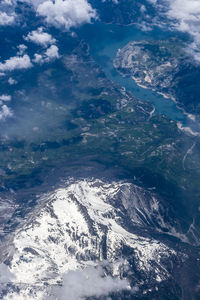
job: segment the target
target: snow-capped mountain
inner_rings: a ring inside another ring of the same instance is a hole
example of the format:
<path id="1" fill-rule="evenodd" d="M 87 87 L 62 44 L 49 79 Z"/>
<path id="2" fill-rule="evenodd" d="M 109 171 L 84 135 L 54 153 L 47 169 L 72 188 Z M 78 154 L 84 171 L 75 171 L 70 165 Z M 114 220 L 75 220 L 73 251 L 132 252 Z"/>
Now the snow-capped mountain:
<path id="1" fill-rule="evenodd" d="M 3 247 L 10 246 L 3 250 L 8 254 L 4 258 L 8 273 L 9 283 L 4 279 L 3 287 L 7 287 L 3 299 L 46 299 L 47 295 L 51 295 L 55 300 L 54 287 L 62 283 L 62 278 L 71 272 L 83 272 L 91 267 L 95 270 L 103 268 L 105 277 L 110 279 L 111 287 L 107 292 L 112 292 L 113 280 L 118 280 L 118 290 L 128 290 L 132 293 L 148 293 L 148 283 L 157 290 L 161 283 L 171 279 L 171 268 L 167 262 L 174 260 L 178 254 L 174 249 L 160 241 L 148 236 L 147 231 L 145 237 L 145 230 L 140 232 L 138 228 L 144 228 L 145 223 L 151 224 L 152 214 L 159 216 L 157 219 L 160 220 L 159 210 L 159 202 L 152 193 L 138 187 L 131 183 L 119 181 L 113 182 L 108 182 L 97 179 L 74 180 L 70 179 L 65 185 L 51 193 L 42 195 L 37 206 L 26 219 L 25 223 L 17 228 L 13 234 L 13 238 Z M 96 295 L 93 289 L 89 295 L 83 291 L 82 297 Z M 134 210 L 129 208 L 130 200 L 133 204 Z M 2 287 L 2 296 L 5 291 Z M 133 227 L 128 226 L 132 223 Z"/>

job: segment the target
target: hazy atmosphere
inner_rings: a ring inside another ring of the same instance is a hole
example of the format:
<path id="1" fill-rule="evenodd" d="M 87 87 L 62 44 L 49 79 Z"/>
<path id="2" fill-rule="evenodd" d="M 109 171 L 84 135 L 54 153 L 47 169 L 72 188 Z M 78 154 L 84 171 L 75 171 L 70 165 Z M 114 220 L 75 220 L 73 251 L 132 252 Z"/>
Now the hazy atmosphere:
<path id="1" fill-rule="evenodd" d="M 0 299 L 9 300 L 200 300 L 200 84 L 200 0 L 0 0 L 0 222 Z"/>

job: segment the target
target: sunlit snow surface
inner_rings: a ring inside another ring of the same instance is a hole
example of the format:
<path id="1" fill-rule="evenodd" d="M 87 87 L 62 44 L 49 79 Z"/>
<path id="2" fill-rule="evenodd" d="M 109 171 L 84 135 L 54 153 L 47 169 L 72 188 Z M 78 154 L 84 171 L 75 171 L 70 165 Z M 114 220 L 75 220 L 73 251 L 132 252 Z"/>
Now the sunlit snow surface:
<path id="1" fill-rule="evenodd" d="M 9 259 L 10 263 L 8 270 L 14 278 L 10 275 L 12 284 L 7 289 L 8 293 L 4 297 L 4 299 L 44 299 L 48 295 L 53 295 L 52 288 L 62 281 L 63 275 L 67 276 L 68 272 L 79 269 L 84 269 L 90 266 L 97 267 L 103 262 L 109 265 L 111 275 L 126 280 L 127 288 L 130 288 L 128 277 L 133 275 L 126 256 L 123 254 L 123 250 L 126 246 L 130 249 L 135 261 L 138 272 L 145 272 L 148 279 L 148 274 L 154 282 L 160 282 L 165 280 L 170 276 L 167 270 L 162 263 L 164 259 L 168 259 L 176 254 L 175 251 L 158 241 L 140 236 L 132 233 L 123 225 L 126 218 L 119 206 L 117 200 L 121 193 L 126 190 L 126 195 L 131 186 L 134 191 L 134 186 L 128 183 L 122 182 L 113 182 L 109 183 L 94 179 L 69 182 L 63 187 L 54 191 L 53 193 L 43 195 L 37 208 L 27 217 L 26 222 L 23 227 L 13 233 L 13 242 L 9 241 L 9 247 L 7 250 L 10 255 Z M 132 194 L 132 199 L 137 204 L 139 198 L 141 198 L 143 191 L 135 187 L 135 193 Z M 157 209 L 155 198 L 152 204 L 152 209 Z M 126 197 L 123 198 L 124 206 L 127 205 Z M 138 223 L 137 217 L 135 213 L 135 221 Z M 121 276 L 121 273 L 130 275 L 125 275 Z M 123 284 L 121 288 L 126 288 Z"/>

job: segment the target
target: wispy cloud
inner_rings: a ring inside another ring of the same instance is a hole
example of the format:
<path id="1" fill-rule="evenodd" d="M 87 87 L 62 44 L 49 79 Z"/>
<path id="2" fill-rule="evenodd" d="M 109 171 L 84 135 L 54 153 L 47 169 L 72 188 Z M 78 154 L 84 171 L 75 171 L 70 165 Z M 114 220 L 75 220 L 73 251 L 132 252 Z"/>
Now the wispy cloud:
<path id="1" fill-rule="evenodd" d="M 0 284 L 4 283 L 8 283 L 8 282 L 12 281 L 13 278 L 14 280 L 14 276 L 10 271 L 8 267 L 8 266 L 3 263 L 0 263 Z"/>
<path id="2" fill-rule="evenodd" d="M 0 26 L 7 26 L 14 25 L 16 20 L 17 16 L 15 12 L 16 2 L 16 0 L 1 0 L 0 3 Z"/>
<path id="3" fill-rule="evenodd" d="M 5 12 L 0 12 L 0 26 L 4 26 L 11 25 L 15 22 L 15 14 L 12 14 L 10 15 Z"/>
<path id="4" fill-rule="evenodd" d="M 200 25 L 200 0 L 146 0 L 154 6 L 155 11 L 157 11 L 157 17 L 153 21 L 155 26 L 163 24 L 164 21 L 168 29 L 175 30 L 186 33 L 191 37 L 190 41 L 188 41 L 188 46 L 186 49 L 187 53 L 193 57 L 195 61 L 200 62 L 200 29 L 199 31 Z M 162 22 L 160 21 L 162 17 Z M 164 20 L 165 17 L 165 22 Z"/>
<path id="5" fill-rule="evenodd" d="M 17 46 L 18 50 L 17 55 L 19 56 L 24 54 L 27 49 L 27 46 L 23 44 L 21 44 Z"/>

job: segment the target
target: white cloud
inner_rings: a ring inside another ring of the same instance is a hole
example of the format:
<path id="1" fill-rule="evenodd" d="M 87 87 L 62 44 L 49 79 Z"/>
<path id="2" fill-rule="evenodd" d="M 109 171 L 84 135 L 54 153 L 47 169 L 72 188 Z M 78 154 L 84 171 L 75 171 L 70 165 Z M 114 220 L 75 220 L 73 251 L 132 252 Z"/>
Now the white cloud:
<path id="1" fill-rule="evenodd" d="M 47 61 L 52 60 L 58 58 L 59 58 L 58 47 L 54 45 L 51 46 L 51 47 L 47 49 L 45 53 L 46 57 L 46 59 Z"/>
<path id="2" fill-rule="evenodd" d="M 37 52 L 34 56 L 33 62 L 37 63 L 42 64 L 45 62 L 49 62 L 59 58 L 60 57 L 59 54 L 59 50 L 57 46 L 56 45 L 52 45 L 42 54 L 37 54 Z"/>
<path id="3" fill-rule="evenodd" d="M 11 96 L 9 95 L 3 94 L 1 95 L 0 96 L 0 101 L 10 101 L 11 100 Z"/>
<path id="4" fill-rule="evenodd" d="M 17 55 L 23 55 L 27 48 L 27 46 L 23 44 L 21 44 L 17 47 L 18 49 Z"/>
<path id="5" fill-rule="evenodd" d="M 34 57 L 33 62 L 38 63 L 36 64 L 40 64 L 44 63 L 44 57 L 40 54 L 36 54 L 38 53 L 34 54 Z"/>
<path id="6" fill-rule="evenodd" d="M 168 28 L 172 30 L 176 30 L 187 33 L 191 38 L 192 41 L 189 41 L 186 51 L 192 57 L 200 64 L 200 0 L 146 0 L 149 2 L 157 9 L 157 13 L 158 17 L 161 15 L 166 17 L 166 24 Z M 158 25 L 158 18 L 154 19 L 157 21 L 154 25 Z M 163 21 L 161 24 L 163 25 Z"/>
<path id="7" fill-rule="evenodd" d="M 32 64 L 30 58 L 26 53 L 25 55 L 21 56 L 15 56 L 8 59 L 3 63 L 0 63 L 0 71 L 12 71 L 22 69 L 27 69 L 32 67 Z"/>
<path id="8" fill-rule="evenodd" d="M 95 11 L 87 1 L 88 0 L 57 0 L 53 1 L 47 0 L 45 1 L 39 1 L 43 3 L 38 4 L 36 10 L 39 15 L 44 17 L 47 23 L 48 23 L 57 27 L 63 27 L 67 30 L 68 30 L 72 27 L 76 27 L 84 23 L 90 23 L 92 19 L 96 17 L 96 13 Z"/>
<path id="9" fill-rule="evenodd" d="M 42 27 L 39 27 L 38 29 L 29 33 L 25 39 L 25 40 L 30 41 L 32 42 L 46 47 L 47 46 L 56 42 L 56 40 L 50 34 L 46 33 Z"/>
<path id="10" fill-rule="evenodd" d="M 17 84 L 17 81 L 11 77 L 8 79 L 8 83 L 11 85 L 13 85 Z"/>
<path id="11" fill-rule="evenodd" d="M 191 43 L 188 49 L 188 51 L 192 54 L 194 58 L 200 62 L 200 4 L 199 0 L 168 0 L 169 5 L 169 9 L 167 13 L 168 17 L 169 17 L 173 20 L 175 20 L 175 22 L 173 22 L 173 26 L 177 29 L 183 32 L 188 32 L 186 33 L 190 34 L 193 39 L 193 43 Z"/>
<path id="12" fill-rule="evenodd" d="M 90 3 L 86 0 L 20 0 L 20 2 L 25 2 L 31 5 L 34 9 L 38 15 L 43 17 L 47 23 L 57 27 L 62 27 L 68 31 L 71 27 L 77 27 L 84 23 L 90 23 L 93 18 L 96 18 L 96 11 L 92 7 Z M 4 9 L 6 5 L 6 7 L 10 7 L 9 10 L 10 15 L 7 15 L 7 9 L 6 12 L 2 12 L 2 24 L 10 24 L 15 21 L 15 14 L 13 8 L 19 3 L 15 0 L 4 0 L 3 4 L 0 0 L 0 6 L 3 5 Z M 115 3 L 118 0 L 114 0 Z"/>
<path id="13" fill-rule="evenodd" d="M 0 120 L 5 120 L 7 118 L 12 116 L 13 114 L 9 107 L 7 105 L 3 105 L 1 108 L 0 113 Z"/>
<path id="14" fill-rule="evenodd" d="M 0 26 L 4 26 L 11 25 L 15 22 L 15 15 L 13 14 L 9 15 L 5 12 L 0 12 Z"/>
<path id="15" fill-rule="evenodd" d="M 69 271 L 63 278 L 63 283 L 61 288 L 57 288 L 53 289 L 52 293 L 60 300 L 67 300 L 65 299 L 75 300 L 84 299 L 85 297 L 104 296 L 108 295 L 109 293 L 129 289 L 128 282 L 125 280 L 121 280 L 118 278 L 113 278 L 110 276 L 104 276 L 104 272 L 102 267 L 88 267 L 83 270 Z"/>

